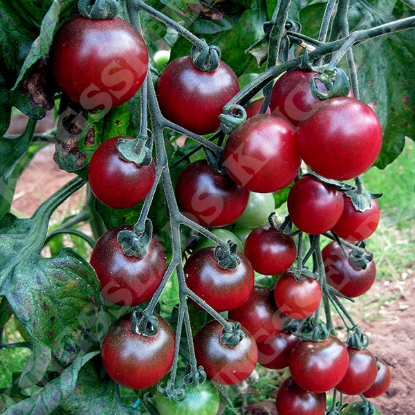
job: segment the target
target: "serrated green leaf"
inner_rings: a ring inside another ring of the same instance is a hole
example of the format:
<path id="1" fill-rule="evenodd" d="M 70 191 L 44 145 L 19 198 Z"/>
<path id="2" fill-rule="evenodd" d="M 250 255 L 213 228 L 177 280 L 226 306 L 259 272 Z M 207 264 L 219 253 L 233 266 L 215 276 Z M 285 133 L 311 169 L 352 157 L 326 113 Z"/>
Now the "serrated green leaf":
<path id="1" fill-rule="evenodd" d="M 137 205 L 133 207 L 125 209 L 114 209 L 107 206 L 96 200 L 95 207 L 97 211 L 100 215 L 107 229 L 111 229 L 118 226 L 123 225 L 132 225 L 136 223 L 138 219 L 141 209 L 143 202 L 141 202 Z"/>

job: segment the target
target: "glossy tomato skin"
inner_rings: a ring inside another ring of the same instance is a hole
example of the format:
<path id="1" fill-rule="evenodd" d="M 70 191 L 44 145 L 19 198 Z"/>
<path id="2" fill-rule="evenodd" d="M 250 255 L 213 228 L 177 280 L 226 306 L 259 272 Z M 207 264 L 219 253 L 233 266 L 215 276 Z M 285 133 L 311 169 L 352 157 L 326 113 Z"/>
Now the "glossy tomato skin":
<path id="1" fill-rule="evenodd" d="M 255 228 L 263 225 L 268 222 L 268 218 L 271 213 L 275 211 L 275 202 L 274 197 L 272 193 L 266 193 L 250 192 L 248 203 L 243 213 L 235 222 L 236 225 L 242 228 Z"/>
<path id="2" fill-rule="evenodd" d="M 266 341 L 270 337 L 280 332 L 283 325 L 283 320 L 281 314 L 278 310 L 271 294 L 268 288 L 260 286 L 255 286 L 249 298 L 240 306 L 228 312 L 229 319 L 239 322 L 245 329 L 249 331 L 254 338 L 256 342 Z"/>
<path id="3" fill-rule="evenodd" d="M 109 376 L 118 384 L 127 388 L 134 389 L 144 389 L 153 385 L 162 379 L 170 369 L 173 363 L 175 343 L 175 335 L 168 322 L 158 315 L 158 332 L 153 336 L 147 336 L 131 332 L 131 315 L 127 314 L 111 326 L 103 342 L 101 350 L 102 362 L 105 369 Z"/>
<path id="4" fill-rule="evenodd" d="M 245 242 L 245 246 L 244 250 L 245 254 L 250 261 L 255 271 L 264 275 L 275 275 L 287 270 L 293 263 L 296 257 L 296 246 L 292 237 L 284 234 L 278 230 L 268 225 L 264 225 L 253 230 L 248 236 Z"/>
<path id="5" fill-rule="evenodd" d="M 220 267 L 214 256 L 215 247 L 206 247 L 198 250 L 192 253 L 187 260 L 184 266 L 187 287 L 191 290 L 218 312 L 227 311 L 240 306 L 248 299 L 251 294 L 254 287 L 254 272 L 252 267 L 247 258 L 243 254 L 238 253 L 241 263 L 234 269 L 227 270 Z"/>
<path id="6" fill-rule="evenodd" d="M 116 146 L 119 138 L 130 138 L 128 137 L 113 137 L 100 145 L 94 153 L 91 158 L 88 170 L 88 179 L 93 193 L 100 202 L 114 209 L 120 209 L 132 207 L 142 201 L 150 191 L 155 180 L 156 174 L 155 164 L 153 160 L 147 165 L 140 166 L 132 162 L 126 161 L 120 158 Z"/>
<path id="7" fill-rule="evenodd" d="M 378 370 L 376 361 L 371 352 L 367 349 L 356 349 L 346 345 L 347 350 L 349 357 L 349 363 L 347 372 L 341 381 L 336 385 L 336 389 L 344 394 L 355 395 L 362 393 L 370 387 L 373 383 L 375 381 Z"/>
<path id="8" fill-rule="evenodd" d="M 297 174 L 301 162 L 296 145 L 293 128 L 286 120 L 271 114 L 261 114 L 250 118 L 232 132 L 228 138 L 224 148 L 224 166 L 233 180 L 241 186 L 251 191 L 263 193 L 274 192 L 283 188 L 292 182 Z"/>
<path id="9" fill-rule="evenodd" d="M 332 227 L 332 231 L 336 233 L 339 237 L 352 242 L 364 240 L 368 238 L 374 233 L 378 226 L 380 218 L 380 212 L 378 204 L 373 198 L 371 201 L 371 207 L 361 212 L 356 210 L 353 205 L 350 198 L 344 195 L 343 194 L 344 202 L 344 207 L 342 215 L 336 224 Z"/>
<path id="10" fill-rule="evenodd" d="M 306 391 L 296 384 L 292 377 L 288 377 L 280 386 L 276 398 L 276 408 L 279 415 L 324 415 L 326 408 L 326 393 L 314 393 Z"/>
<path id="11" fill-rule="evenodd" d="M 374 382 L 367 390 L 362 393 L 367 398 L 372 398 L 377 397 L 385 393 L 389 386 L 391 381 L 391 372 L 388 366 L 383 359 L 378 357 L 377 361 L 378 369 L 376 378 Z"/>
<path id="12" fill-rule="evenodd" d="M 228 65 L 221 61 L 219 67 L 211 72 L 198 70 L 193 64 L 190 55 L 172 61 L 164 70 L 159 78 L 156 90 L 161 112 L 167 119 L 197 134 L 208 134 L 217 131 L 220 127 L 219 117 L 225 105 L 240 89 L 237 77 L 233 71 Z"/>
<path id="13" fill-rule="evenodd" d="M 322 297 L 322 289 L 319 281 L 310 279 L 305 277 L 303 281 L 297 281 L 292 273 L 288 272 L 282 273 L 282 275 L 276 282 L 274 290 L 274 300 L 279 310 L 286 316 L 293 319 L 303 319 L 312 315 L 319 307 Z"/>
<path id="14" fill-rule="evenodd" d="M 51 59 L 54 76 L 62 90 L 67 96 L 87 109 L 108 109 L 122 104 L 132 98 L 141 86 L 146 76 L 148 67 L 148 51 L 143 39 L 133 26 L 124 20 L 117 17 L 107 20 L 94 20 L 82 17 L 76 17 L 63 25 L 55 35 L 51 51 Z"/>
<path id="15" fill-rule="evenodd" d="M 373 284 L 376 278 L 376 264 L 374 260 L 370 261 L 367 265 L 365 269 L 360 269 L 354 266 L 348 256 L 346 259 L 338 243 L 334 241 L 324 247 L 322 251 L 322 256 L 324 264 L 327 282 L 333 287 L 341 293 L 351 298 L 357 297 L 363 294 L 369 290 Z M 347 255 L 351 252 L 350 248 L 344 247 Z"/>
<path id="16" fill-rule="evenodd" d="M 194 344 L 196 357 L 198 364 L 203 366 L 208 378 L 218 383 L 225 385 L 229 385 L 239 383 L 248 377 L 252 372 L 257 364 L 258 352 L 255 340 L 247 330 L 241 327 L 244 337 L 235 348 L 228 347 L 219 341 L 223 331 L 223 326 L 214 319 L 203 326 L 196 334 L 194 338 Z"/>
<path id="17" fill-rule="evenodd" d="M 366 405 L 364 402 L 360 401 L 358 402 L 354 402 L 349 404 L 342 410 L 341 414 L 344 415 L 360 415 L 365 412 L 364 411 L 363 409 L 360 409 Z M 382 415 L 380 411 L 375 407 L 374 408 L 374 412 L 370 414 L 373 415 Z"/>
<path id="18" fill-rule="evenodd" d="M 115 304 L 127 306 L 135 306 L 149 300 L 153 295 L 157 289 L 162 279 L 166 269 L 166 259 L 163 247 L 155 236 L 152 237 L 148 250 L 148 254 L 142 258 L 138 258 L 133 256 L 128 256 L 124 254 L 117 240 L 118 233 L 122 230 L 132 230 L 133 226 L 120 226 L 109 230 L 103 234 L 97 242 L 91 254 L 90 262 L 96 273 L 101 285 L 101 293 L 104 299 Z"/>
<path id="19" fill-rule="evenodd" d="M 247 105 L 246 104 L 245 108 L 247 114 L 247 118 L 250 118 L 260 113 L 264 99 L 260 98 L 256 100 L 251 102 Z M 271 110 L 268 106 L 265 112 L 267 114 L 271 114 Z"/>
<path id="20" fill-rule="evenodd" d="M 293 348 L 301 341 L 299 338 L 292 334 L 284 331 L 282 331 L 277 334 L 268 338 L 266 341 L 257 343 L 258 351 L 258 363 L 262 366 L 271 369 L 281 369 L 289 366 L 289 357 Z"/>
<path id="21" fill-rule="evenodd" d="M 321 234 L 327 232 L 335 225 L 342 215 L 344 204 L 342 193 L 320 181 L 309 176 L 305 176 L 296 182 L 289 192 L 287 202 L 287 206 L 289 215 L 294 224 L 302 231 L 311 234 Z"/>
<path id="22" fill-rule="evenodd" d="M 315 172 L 329 179 L 342 180 L 351 179 L 365 172 L 375 161 L 380 151 L 382 143 L 382 132 L 379 120 L 373 110 L 366 104 L 354 98 L 348 97 L 339 97 L 326 100 L 314 106 L 310 115 L 301 121 L 297 128 L 296 135 L 299 153 L 304 162 Z"/>
<path id="23" fill-rule="evenodd" d="M 221 227 L 232 223 L 242 215 L 248 203 L 250 194 L 249 191 L 236 184 L 227 174 L 222 175 L 213 171 L 209 166 L 206 160 L 200 160 L 190 164 L 183 169 L 178 178 L 176 186 L 176 192 L 177 202 L 181 211 L 188 217 L 203 226 L 212 227 Z"/>
<path id="24" fill-rule="evenodd" d="M 302 388 L 310 392 L 319 393 L 326 392 L 336 386 L 343 378 L 347 371 L 349 360 L 347 350 L 344 344 L 336 337 L 330 335 L 327 339 L 321 342 L 302 341 L 295 346 L 290 355 L 289 362 L 289 368 L 294 381 Z"/>

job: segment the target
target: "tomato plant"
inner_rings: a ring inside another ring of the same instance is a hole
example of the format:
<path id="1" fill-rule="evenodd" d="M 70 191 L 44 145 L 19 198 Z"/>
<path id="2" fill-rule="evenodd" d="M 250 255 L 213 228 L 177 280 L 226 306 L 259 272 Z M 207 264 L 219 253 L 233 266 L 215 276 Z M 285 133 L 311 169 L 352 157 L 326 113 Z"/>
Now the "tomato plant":
<path id="1" fill-rule="evenodd" d="M 377 363 L 378 369 L 375 381 L 372 384 L 367 390 L 362 393 L 367 398 L 373 398 L 382 395 L 388 388 L 390 384 L 391 380 L 391 372 L 388 366 L 384 360 L 376 356 L 375 356 Z"/>

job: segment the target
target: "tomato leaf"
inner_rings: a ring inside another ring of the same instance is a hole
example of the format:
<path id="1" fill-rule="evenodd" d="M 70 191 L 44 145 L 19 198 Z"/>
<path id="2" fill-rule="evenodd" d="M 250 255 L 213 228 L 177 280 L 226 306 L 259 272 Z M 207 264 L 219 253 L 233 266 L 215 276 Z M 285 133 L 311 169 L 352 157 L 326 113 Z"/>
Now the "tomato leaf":
<path id="1" fill-rule="evenodd" d="M 53 410 L 59 406 L 61 402 L 68 398 L 74 393 L 80 371 L 85 364 L 92 358 L 100 352 L 96 351 L 87 354 L 77 359 L 66 369 L 62 372 L 60 376 L 54 379 L 50 382 L 36 394 L 29 398 L 23 400 L 7 409 L 2 415 L 10 415 L 33 414 L 40 413 L 45 414 L 51 414 Z"/>

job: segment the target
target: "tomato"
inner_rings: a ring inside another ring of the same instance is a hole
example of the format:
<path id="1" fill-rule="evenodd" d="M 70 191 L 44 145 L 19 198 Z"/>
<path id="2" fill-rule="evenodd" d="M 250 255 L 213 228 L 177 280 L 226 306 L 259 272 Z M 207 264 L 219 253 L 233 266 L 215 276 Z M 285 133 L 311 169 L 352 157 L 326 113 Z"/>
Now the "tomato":
<path id="1" fill-rule="evenodd" d="M 322 253 L 327 282 L 339 292 L 351 298 L 357 297 L 368 291 L 374 283 L 376 276 L 376 264 L 374 260 L 371 261 L 367 264 L 366 269 L 360 269 L 354 266 L 348 257 L 352 249 L 345 247 L 344 248 L 348 256 L 346 259 L 339 245 L 333 241 L 323 248 Z"/>
<path id="2" fill-rule="evenodd" d="M 215 229 L 210 230 L 215 236 L 219 237 L 222 241 L 227 242 L 230 240 L 236 243 L 238 252 L 243 253 L 244 249 L 241 240 L 232 232 L 226 229 L 220 228 Z M 216 247 L 216 243 L 211 240 L 207 238 L 203 237 L 199 243 L 197 244 L 196 249 L 199 249 L 209 247 Z"/>
<path id="3" fill-rule="evenodd" d="M 367 349 L 356 349 L 346 345 L 347 350 L 349 357 L 349 363 L 347 372 L 341 381 L 336 385 L 336 389 L 344 394 L 355 395 L 362 393 L 370 387 L 375 381 L 378 370 L 376 361 L 371 352 Z"/>
<path id="4" fill-rule="evenodd" d="M 153 385 L 162 379 L 170 369 L 173 363 L 175 344 L 175 335 L 168 322 L 158 315 L 158 330 L 156 335 L 148 336 L 131 332 L 131 315 L 128 314 L 114 323 L 110 328 L 104 339 L 101 350 L 102 362 L 107 373 L 116 383 L 127 388 L 134 389 L 144 389 Z"/>
<path id="5" fill-rule="evenodd" d="M 247 206 L 250 194 L 248 190 L 244 189 L 233 181 L 228 175 L 222 175 L 213 171 L 209 166 L 206 160 L 200 160 L 190 164 L 183 169 L 178 178 L 176 186 L 176 196 L 178 205 L 180 209 L 185 215 L 203 226 L 212 227 L 221 227 L 232 223 L 241 216 Z"/>
<path id="6" fill-rule="evenodd" d="M 257 364 L 258 352 L 255 341 L 251 334 L 241 326 L 244 336 L 234 349 L 220 342 L 223 330 L 223 326 L 214 319 L 203 326 L 196 334 L 194 338 L 194 344 L 196 357 L 199 365 L 202 365 L 209 379 L 221 384 L 228 385 L 239 383 L 248 377 L 252 372 Z"/>
<path id="7" fill-rule="evenodd" d="M 294 381 L 302 388 L 310 392 L 318 393 L 325 392 L 335 387 L 343 378 L 347 371 L 349 360 L 347 350 L 344 344 L 336 337 L 329 335 L 327 339 L 321 342 L 305 341 L 301 341 L 295 346 L 290 355 L 289 362 L 289 368 Z"/>
<path id="8" fill-rule="evenodd" d="M 289 192 L 287 202 L 288 213 L 295 226 L 304 232 L 311 234 L 321 234 L 327 232 L 335 225 L 342 215 L 344 204 L 342 193 L 320 181 L 309 176 L 305 176 L 296 182 Z"/>
<path id="9" fill-rule="evenodd" d="M 344 415 L 360 415 L 364 414 L 371 415 L 382 415 L 380 411 L 372 404 L 374 408 L 374 410 L 369 412 L 368 410 L 366 413 L 364 407 L 366 406 L 366 402 L 360 401 L 358 402 L 350 403 L 342 410 L 341 414 Z"/>
<path id="10" fill-rule="evenodd" d="M 175 60 L 166 67 L 159 78 L 156 90 L 161 112 L 167 119 L 197 134 L 211 134 L 220 128 L 219 116 L 224 106 L 240 89 L 237 77 L 233 71 L 228 65 L 221 61 L 217 69 L 209 72 L 200 70 L 193 65 L 191 57 L 187 56 Z"/>
<path id="11" fill-rule="evenodd" d="M 332 227 L 332 231 L 336 233 L 339 237 L 349 241 L 361 241 L 370 237 L 374 233 L 378 226 L 380 218 L 380 213 L 378 203 L 373 198 L 371 201 L 371 207 L 361 212 L 356 210 L 353 205 L 350 198 L 344 195 L 343 194 L 344 202 L 344 207 L 342 215 L 336 224 Z"/>
<path id="12" fill-rule="evenodd" d="M 251 102 L 245 106 L 245 109 L 247 114 L 247 118 L 250 118 L 260 113 L 264 99 L 260 98 L 256 100 Z M 265 112 L 267 114 L 271 114 L 271 110 L 268 106 Z"/>
<path id="13" fill-rule="evenodd" d="M 147 255 L 142 258 L 132 256 L 128 256 L 124 254 L 117 240 L 118 233 L 122 230 L 132 230 L 133 226 L 119 226 L 108 231 L 101 236 L 94 247 L 91 255 L 90 262 L 96 273 L 101 285 L 101 293 L 104 299 L 115 304 L 127 306 L 134 306 L 142 303 L 150 299 L 157 289 L 162 279 L 166 269 L 166 260 L 163 248 L 157 238 L 153 236 L 149 245 Z"/>
<path id="14" fill-rule="evenodd" d="M 312 77 L 317 73 L 304 71 L 299 69 L 287 72 L 277 79 L 271 94 L 270 106 L 272 113 L 285 117 L 288 121 L 297 126 L 301 120 L 307 116 L 315 104 L 322 102 L 319 99 L 315 98 L 311 91 L 310 83 Z M 324 85 L 321 84 L 323 93 L 325 90 Z"/>
<path id="15" fill-rule="evenodd" d="M 388 388 L 390 384 L 391 380 L 391 372 L 388 366 L 383 359 L 377 357 L 377 363 L 378 369 L 376 378 L 374 382 L 367 390 L 362 393 L 367 398 L 373 398 L 382 395 Z"/>
<path id="16" fill-rule="evenodd" d="M 243 213 L 235 222 L 237 226 L 249 228 L 255 228 L 267 223 L 269 215 L 275 210 L 275 204 L 274 197 L 272 193 L 264 193 L 250 192 L 248 203 Z"/>
<path id="17" fill-rule="evenodd" d="M 255 286 L 249 298 L 240 306 L 228 312 L 229 319 L 240 322 L 243 327 L 249 331 L 254 338 L 256 342 L 261 342 L 265 341 L 270 337 L 280 332 L 283 325 L 283 320 L 273 300 L 273 298 L 268 288 L 260 286 Z"/>
<path id="18" fill-rule="evenodd" d="M 274 115 L 260 114 L 249 119 L 232 132 L 225 143 L 224 150 L 223 164 L 233 180 L 241 186 L 251 191 L 263 193 L 273 192 L 282 189 L 292 182 L 297 174 L 301 162 L 295 141 L 293 127 L 286 121 Z"/>
<path id="19" fill-rule="evenodd" d="M 94 20 L 81 17 L 75 17 L 63 25 L 57 32 L 54 38 L 51 51 L 51 58 L 53 73 L 59 86 L 66 95 L 86 109 L 109 109 L 124 103 L 134 96 L 141 86 L 146 76 L 148 67 L 148 51 L 143 39 L 136 29 L 127 22 L 117 17 L 109 20 Z"/>
<path id="20" fill-rule="evenodd" d="M 289 364 L 289 357 L 293 348 L 301 341 L 299 338 L 292 334 L 281 330 L 280 332 L 270 337 L 263 342 L 257 342 L 258 352 L 258 363 L 264 367 L 271 369 L 281 369 L 287 367 Z"/>
<path id="21" fill-rule="evenodd" d="M 183 400 L 176 401 L 172 398 L 165 397 L 158 389 L 155 390 L 154 395 L 155 404 L 160 414 L 177 415 L 216 415 L 219 408 L 219 394 L 214 384 L 209 379 L 197 386 L 185 385 L 183 379 L 185 374 L 185 370 L 179 369 L 176 375 L 176 379 L 175 388 L 184 388 L 185 396 Z"/>
<path id="22" fill-rule="evenodd" d="M 296 133 L 298 148 L 301 157 L 308 166 L 315 172 L 329 179 L 344 180 L 351 179 L 365 172 L 375 161 L 380 151 L 382 143 L 382 132 L 379 120 L 374 111 L 366 104 L 354 98 L 348 97 L 338 97 L 323 101 L 315 106 L 310 115 L 299 123 Z"/>
<path id="23" fill-rule="evenodd" d="M 326 393 L 314 393 L 306 391 L 297 385 L 293 379 L 289 376 L 280 386 L 276 398 L 276 408 L 279 415 L 324 415 L 326 407 Z"/>
<path id="24" fill-rule="evenodd" d="M 119 138 L 129 139 L 131 137 L 113 137 L 100 145 L 94 153 L 91 158 L 88 170 L 88 178 L 91 189 L 98 200 L 102 203 L 112 208 L 119 209 L 133 207 L 145 198 L 150 191 L 154 183 L 156 175 L 155 165 L 153 160 L 147 165 L 140 166 L 132 162 L 126 161 L 120 158 L 116 146 Z"/>
<path id="25" fill-rule="evenodd" d="M 246 239 L 245 246 L 245 254 L 250 261 L 254 269 L 259 273 L 266 275 L 273 275 L 278 274 L 288 269 L 293 263 L 296 257 L 296 246 L 292 237 L 286 235 L 269 225 L 264 225 L 253 230 Z"/>
<path id="26" fill-rule="evenodd" d="M 288 271 L 283 274 L 277 281 L 274 290 L 274 299 L 279 310 L 288 317 L 294 319 L 303 319 L 312 315 L 318 308 L 322 298 L 322 290 L 319 281 L 310 279 L 305 277 L 303 281 L 297 281 L 292 273 Z"/>
<path id="27" fill-rule="evenodd" d="M 219 266 L 217 261 L 214 256 L 215 247 L 206 247 L 191 253 L 184 266 L 187 287 L 191 290 L 218 312 L 230 310 L 243 304 L 249 297 L 252 292 L 254 285 L 254 272 L 252 266 L 243 254 L 238 253 L 241 263 L 234 269 L 224 269 Z"/>

